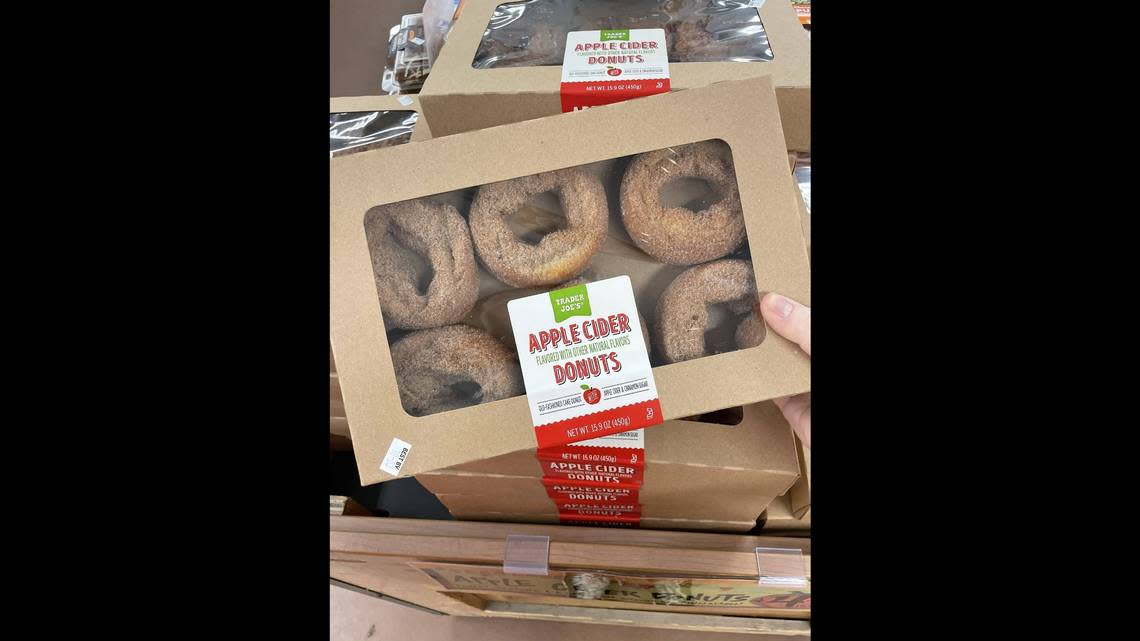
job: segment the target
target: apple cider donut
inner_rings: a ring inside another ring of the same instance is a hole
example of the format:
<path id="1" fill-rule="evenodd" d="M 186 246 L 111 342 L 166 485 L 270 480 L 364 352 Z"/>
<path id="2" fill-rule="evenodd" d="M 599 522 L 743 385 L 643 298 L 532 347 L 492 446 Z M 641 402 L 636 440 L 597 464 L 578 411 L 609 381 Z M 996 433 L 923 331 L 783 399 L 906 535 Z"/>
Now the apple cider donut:
<path id="1" fill-rule="evenodd" d="M 705 332 L 709 329 L 708 305 L 727 304 L 731 311 L 743 314 L 754 308 L 757 296 L 753 267 L 747 260 L 725 259 L 693 267 L 683 272 L 673 280 L 658 300 L 655 325 L 658 352 L 666 362 L 673 363 L 706 356 Z M 738 348 L 753 347 L 763 340 L 763 325 L 752 313 L 738 327 L 735 335 Z"/>
<path id="2" fill-rule="evenodd" d="M 738 348 L 744 349 L 760 345 L 766 336 L 766 327 L 763 321 L 753 311 L 740 322 L 735 332 L 735 340 Z"/>
<path id="3" fill-rule="evenodd" d="M 461 324 L 413 332 L 398 340 L 392 347 L 391 354 L 402 404 L 406 412 L 413 416 L 423 416 L 512 397 L 524 393 L 521 371 L 515 354 L 484 331 Z"/>
<path id="4" fill-rule="evenodd" d="M 574 277 L 583 271 L 607 235 L 608 211 L 606 195 L 600 179 L 595 175 L 576 168 L 568 168 L 481 186 L 473 201 L 469 218 L 474 245 L 480 259 L 491 273 L 502 282 L 518 287 L 553 285 Z M 507 217 L 515 213 L 532 197 L 545 192 L 556 192 L 569 226 L 546 235 L 537 245 L 530 245 L 517 238 L 507 222 Z"/>
<path id="5" fill-rule="evenodd" d="M 634 243 L 652 257 L 669 264 L 690 265 L 720 258 L 734 251 L 745 238 L 745 228 L 738 187 L 727 147 L 722 141 L 709 141 L 639 154 L 630 164 L 623 177 L 620 192 L 622 220 Z M 700 213 L 684 207 L 664 207 L 660 200 L 660 190 L 671 182 L 685 176 L 706 180 L 714 189 L 717 201 Z"/>
<path id="6" fill-rule="evenodd" d="M 454 323 L 463 318 L 474 304 L 478 293 L 477 269 L 467 224 L 455 208 L 445 204 L 422 200 L 414 200 L 390 204 L 372 209 L 365 216 L 365 228 L 379 297 L 387 328 L 422 329 Z M 421 293 L 416 265 L 425 260 L 433 271 L 431 283 Z"/>

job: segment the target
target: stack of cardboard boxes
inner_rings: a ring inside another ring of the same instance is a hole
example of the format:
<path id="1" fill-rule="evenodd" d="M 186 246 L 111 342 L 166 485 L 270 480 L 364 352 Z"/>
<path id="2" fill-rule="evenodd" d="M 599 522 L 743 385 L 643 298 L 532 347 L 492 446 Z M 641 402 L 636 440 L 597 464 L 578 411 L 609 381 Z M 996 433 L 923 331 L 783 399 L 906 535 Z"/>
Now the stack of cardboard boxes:
<path id="1" fill-rule="evenodd" d="M 421 485 L 433 492 L 457 519 L 543 523 L 571 523 L 578 517 L 558 508 L 564 499 L 598 507 L 597 519 L 581 514 L 581 522 L 638 525 L 651 528 L 728 531 L 750 531 L 769 504 L 790 489 L 799 477 L 794 438 L 788 424 L 773 403 L 767 402 L 742 407 L 742 420 L 736 425 L 677 419 L 645 431 L 643 475 L 620 485 L 621 495 L 607 489 L 614 485 L 576 481 L 569 478 L 552 478 L 548 467 L 556 461 L 541 461 L 536 450 L 518 452 L 417 475 Z M 606 518 L 616 511 L 610 505 L 619 506 L 630 502 L 641 506 L 625 521 Z"/>
<path id="2" fill-rule="evenodd" d="M 631 449 L 639 459 L 585 461 L 566 448 L 552 455 L 539 452 L 524 396 L 426 416 L 411 417 L 402 408 L 388 343 L 401 337 L 385 328 L 362 222 L 370 208 L 556 169 L 711 139 L 727 141 L 737 165 L 750 169 L 737 175 L 758 289 L 778 291 L 810 304 L 807 213 L 787 169 L 796 152 L 810 152 L 810 81 L 808 41 L 789 2 L 766 2 L 758 9 L 775 55 L 771 63 L 704 62 L 671 64 L 674 93 L 552 118 L 560 113 L 558 66 L 475 69 L 471 63 L 498 0 L 469 0 L 419 97 L 333 99 L 329 112 L 407 109 L 421 114 L 409 144 L 332 161 L 332 345 L 337 363 L 330 354 L 330 439 L 343 446 L 350 435 L 363 485 L 413 475 L 459 519 L 540 523 L 603 523 L 667 529 L 748 531 L 765 512 L 769 523 L 810 523 L 810 502 L 796 484 L 806 466 L 790 428 L 769 398 L 810 390 L 808 359 L 795 346 L 770 333 L 758 347 L 653 368 L 665 423 L 644 429 L 643 448 Z M 652 321 L 653 301 L 674 274 L 650 262 L 633 260 L 628 265 L 641 315 Z M 597 472 L 615 476 L 598 482 Z M 416 180 L 405 180 L 414 167 Z"/>

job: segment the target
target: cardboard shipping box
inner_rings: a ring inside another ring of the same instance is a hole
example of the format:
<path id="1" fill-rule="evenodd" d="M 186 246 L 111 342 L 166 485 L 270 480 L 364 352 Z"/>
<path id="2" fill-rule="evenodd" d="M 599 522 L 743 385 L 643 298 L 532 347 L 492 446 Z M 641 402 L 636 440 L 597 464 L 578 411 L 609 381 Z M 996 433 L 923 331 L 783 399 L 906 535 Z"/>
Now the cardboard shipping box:
<path id="1" fill-rule="evenodd" d="M 788 0 L 769 0 L 756 9 L 743 2 L 718 7 L 717 15 L 695 3 L 676 3 L 673 15 L 656 3 L 634 1 L 626 3 L 586 3 L 592 8 L 554 0 L 543 7 L 504 3 L 500 0 L 468 0 L 452 29 L 420 93 L 437 137 L 561 113 L 560 89 L 562 50 L 566 31 L 629 28 L 666 28 L 670 38 L 682 38 L 676 27 L 679 16 L 688 16 L 682 29 L 696 29 L 694 35 L 708 37 L 714 45 L 723 34 L 707 34 L 706 29 L 716 31 L 715 23 L 730 14 L 757 12 L 767 39 L 771 60 L 734 61 L 731 54 L 703 56 L 701 62 L 675 62 L 680 58 L 671 50 L 669 69 L 670 86 L 675 92 L 725 81 L 762 76 L 771 78 L 777 94 L 780 118 L 784 121 L 788 149 L 810 150 L 810 41 Z M 503 46 L 526 53 L 520 60 L 496 54 Z M 532 19 L 527 12 L 541 12 L 542 18 Z M 502 27 L 510 27 L 511 33 L 498 36 Z M 734 104 L 710 102 L 708 106 Z M 528 55 L 541 49 L 542 56 Z"/>
<path id="2" fill-rule="evenodd" d="M 724 83 L 535 120 L 332 159 L 331 220 L 331 337 L 346 414 L 364 485 L 393 478 L 379 468 L 391 447 L 403 442 L 402 475 L 411 475 L 534 448 L 536 437 L 525 395 L 423 416 L 410 416 L 402 404 L 389 344 L 382 311 L 364 220 L 368 212 L 379 205 L 455 193 L 459 190 L 568 167 L 590 166 L 619 177 L 610 160 L 705 141 L 724 141 L 736 166 L 749 168 L 735 173 L 746 235 L 743 246 L 755 271 L 758 291 L 779 291 L 810 305 L 810 270 L 801 227 L 798 197 L 788 176 L 787 157 L 770 78 L 758 78 Z M 793 344 L 770 332 L 758 346 L 652 367 L 663 415 L 667 421 L 810 390 L 810 360 Z M 649 318 L 658 293 L 685 267 L 655 263 L 633 245 L 612 207 L 608 243 L 589 266 L 592 271 L 603 259 L 609 275 L 629 274 L 642 317 Z M 706 115 L 708 103 L 733 104 L 733 111 L 712 119 Z M 480 294 L 494 281 L 480 269 Z M 408 166 L 422 167 L 417 180 L 406 180 Z"/>

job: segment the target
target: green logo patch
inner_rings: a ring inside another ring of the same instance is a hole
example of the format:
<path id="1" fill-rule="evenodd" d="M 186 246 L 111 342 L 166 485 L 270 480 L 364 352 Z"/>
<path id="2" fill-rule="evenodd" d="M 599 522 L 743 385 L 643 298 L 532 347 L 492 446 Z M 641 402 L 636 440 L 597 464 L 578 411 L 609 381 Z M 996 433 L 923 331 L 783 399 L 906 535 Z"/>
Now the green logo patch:
<path id="1" fill-rule="evenodd" d="M 559 323 L 573 316 L 589 316 L 591 312 L 586 284 L 582 284 L 553 291 L 549 293 L 554 315 L 555 322 Z"/>
<path id="2" fill-rule="evenodd" d="M 600 30 L 600 39 L 602 42 L 614 40 L 630 41 L 630 29 L 616 29 L 614 30 Z"/>

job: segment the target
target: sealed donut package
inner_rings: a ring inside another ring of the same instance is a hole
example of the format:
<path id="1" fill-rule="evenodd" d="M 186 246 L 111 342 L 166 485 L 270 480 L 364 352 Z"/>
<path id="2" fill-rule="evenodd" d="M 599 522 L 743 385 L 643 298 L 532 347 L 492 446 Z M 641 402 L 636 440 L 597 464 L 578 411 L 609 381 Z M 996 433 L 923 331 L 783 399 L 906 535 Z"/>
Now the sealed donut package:
<path id="1" fill-rule="evenodd" d="M 571 444 L 637 429 L 684 429 L 677 420 L 810 390 L 810 360 L 797 346 L 768 331 L 755 309 L 763 293 L 774 290 L 810 305 L 810 268 L 772 81 L 762 77 L 655 96 L 345 157 L 331 160 L 331 341 L 362 483 L 368 484 L 516 452 Z M 606 418 L 566 430 L 562 416 Z M 709 104 L 733 104 L 734 108 L 709 117 Z M 407 166 L 423 168 L 409 177 Z"/>
<path id="2" fill-rule="evenodd" d="M 569 33 L 596 30 L 663 30 L 672 91 L 682 90 L 728 80 L 765 76 L 772 78 L 790 149 L 807 151 L 810 132 L 804 117 L 810 112 L 810 40 L 789 0 L 526 0 L 507 3 L 500 0 L 466 0 L 462 12 L 449 29 L 447 44 L 433 61 L 432 71 L 421 90 L 426 115 L 437 127 L 434 135 L 441 136 L 563 112 L 561 69 Z"/>
<path id="3" fill-rule="evenodd" d="M 361 97 L 330 98 L 329 123 L 330 158 L 431 138 L 418 98 L 410 96 L 361 96 Z"/>

